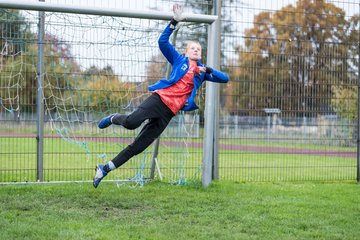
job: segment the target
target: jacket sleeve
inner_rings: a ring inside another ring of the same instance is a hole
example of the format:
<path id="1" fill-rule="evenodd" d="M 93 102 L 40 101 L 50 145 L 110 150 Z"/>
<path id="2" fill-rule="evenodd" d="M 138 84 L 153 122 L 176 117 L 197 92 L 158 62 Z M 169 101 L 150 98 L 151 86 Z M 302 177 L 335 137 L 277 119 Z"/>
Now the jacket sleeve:
<path id="1" fill-rule="evenodd" d="M 174 29 L 170 27 L 170 23 L 164 30 L 160 36 L 158 42 L 159 47 L 162 53 L 171 64 L 173 65 L 173 64 L 180 55 L 172 45 L 169 41 L 170 36 L 174 30 Z"/>
<path id="2" fill-rule="evenodd" d="M 215 69 L 212 69 L 212 74 L 206 73 L 205 78 L 207 80 L 214 82 L 223 83 L 227 83 L 229 80 L 229 76 L 225 73 L 222 72 Z"/>

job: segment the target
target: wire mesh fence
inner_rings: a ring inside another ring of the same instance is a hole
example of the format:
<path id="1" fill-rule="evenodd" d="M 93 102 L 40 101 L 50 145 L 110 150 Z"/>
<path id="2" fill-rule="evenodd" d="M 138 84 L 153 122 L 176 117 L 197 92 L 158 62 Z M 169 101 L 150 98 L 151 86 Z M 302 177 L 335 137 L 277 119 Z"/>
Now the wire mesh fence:
<path id="1" fill-rule="evenodd" d="M 221 70 L 229 74 L 231 81 L 221 88 L 219 134 L 219 179 L 234 181 L 296 181 L 319 180 L 355 180 L 357 168 L 356 152 L 358 121 L 357 117 L 359 66 L 359 3 L 355 1 L 274 1 L 240 1 L 224 0 L 222 4 L 221 53 Z M 166 70 L 166 62 L 157 47 L 157 39 L 167 21 L 46 12 L 45 21 L 44 63 L 45 67 L 43 99 L 44 107 L 44 181 L 84 181 L 92 179 L 94 164 L 108 161 L 132 141 L 139 131 L 128 131 L 118 126 L 102 130 L 97 129 L 97 121 L 112 112 L 130 113 L 148 95 L 147 86 L 164 77 Z M 36 109 L 38 41 L 38 11 L 1 9 L 0 70 L 0 182 L 37 182 L 37 113 Z M 178 114 L 161 137 L 156 175 L 166 181 L 181 183 L 201 177 L 203 139 L 205 87 L 198 92 L 199 110 L 189 114 Z M 142 181 L 151 176 L 155 145 L 151 147 L 112 173 L 108 179 Z M 96 7 L 169 11 L 172 1 L 79 1 L 47 0 L 48 3 L 81 5 Z M 191 24 L 181 27 L 175 45 L 181 52 L 187 39 L 197 39 L 203 45 L 203 53 L 207 51 L 207 24 Z M 177 1 L 185 5 L 185 10 L 195 13 L 210 14 L 212 1 Z"/>
<path id="2" fill-rule="evenodd" d="M 266 181 L 288 180 L 292 181 L 305 180 L 323 180 L 356 179 L 357 102 L 358 64 L 359 24 L 359 3 L 354 1 L 252 1 L 238 7 L 239 14 L 235 21 L 243 31 L 226 36 L 236 48 L 228 51 L 229 43 L 223 46 L 232 80 L 224 91 L 223 135 L 222 140 L 228 143 L 223 146 L 225 151 L 219 154 L 223 179 Z M 228 3 L 230 9 L 233 3 Z"/>

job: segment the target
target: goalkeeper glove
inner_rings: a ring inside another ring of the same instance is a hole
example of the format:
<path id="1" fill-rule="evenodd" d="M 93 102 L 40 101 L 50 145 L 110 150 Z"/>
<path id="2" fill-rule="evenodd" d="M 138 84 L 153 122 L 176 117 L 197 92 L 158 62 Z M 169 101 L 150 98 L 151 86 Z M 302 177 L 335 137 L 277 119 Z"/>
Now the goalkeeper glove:
<path id="1" fill-rule="evenodd" d="M 176 4 L 174 4 L 173 7 L 173 12 L 174 14 L 172 19 L 171 20 L 170 24 L 172 29 L 174 29 L 177 23 L 185 19 L 186 18 L 183 13 L 183 9 L 182 5 Z"/>

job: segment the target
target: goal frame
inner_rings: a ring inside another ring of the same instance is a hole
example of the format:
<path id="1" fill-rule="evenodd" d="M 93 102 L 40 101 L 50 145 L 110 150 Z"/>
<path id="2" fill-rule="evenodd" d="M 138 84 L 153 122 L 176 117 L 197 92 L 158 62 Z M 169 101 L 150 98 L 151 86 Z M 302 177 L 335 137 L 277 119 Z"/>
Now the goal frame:
<path id="1" fill-rule="evenodd" d="M 58 4 L 49 3 L 42 1 L 36 2 L 32 2 L 8 0 L 0 0 L 0 8 L 39 11 L 39 21 L 38 52 L 39 54 L 37 66 L 38 75 L 37 104 L 38 113 L 37 128 L 37 180 L 43 182 L 43 162 L 42 158 L 43 154 L 43 118 L 41 109 L 43 108 L 42 84 L 43 74 L 43 64 L 42 55 L 43 49 L 44 19 L 45 17 L 44 12 L 57 12 L 77 14 L 108 16 L 146 19 L 161 20 L 170 20 L 173 16 L 172 12 L 157 11 L 151 10 L 147 11 L 132 9 L 115 9 L 81 6 Z M 219 85 L 209 81 L 206 85 L 204 137 L 202 167 L 202 185 L 205 187 L 209 186 L 214 178 L 218 178 L 218 141 L 219 89 Z M 218 69 L 220 68 L 220 14 L 221 0 L 214 0 L 213 15 L 193 14 L 187 14 L 184 22 L 203 23 L 208 24 L 207 64 Z"/>

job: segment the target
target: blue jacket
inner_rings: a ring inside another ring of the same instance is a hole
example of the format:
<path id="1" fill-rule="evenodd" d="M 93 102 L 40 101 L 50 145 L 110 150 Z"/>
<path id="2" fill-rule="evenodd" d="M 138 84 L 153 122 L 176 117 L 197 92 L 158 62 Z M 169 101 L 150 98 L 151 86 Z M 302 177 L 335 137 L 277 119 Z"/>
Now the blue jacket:
<path id="1" fill-rule="evenodd" d="M 176 51 L 174 47 L 170 44 L 169 39 L 174 29 L 170 28 L 170 23 L 164 30 L 161 35 L 158 41 L 159 47 L 161 51 L 166 58 L 172 66 L 172 70 L 169 79 L 161 79 L 156 83 L 148 87 L 149 91 L 155 91 L 153 90 L 163 89 L 173 85 L 178 81 L 188 72 L 189 68 L 189 62 L 188 58 L 181 54 Z M 195 103 L 194 100 L 198 89 L 205 80 L 208 80 L 213 82 L 224 83 L 228 82 L 229 78 L 227 74 L 221 72 L 214 69 L 211 74 L 205 73 L 200 74 L 202 75 L 195 75 L 194 80 L 194 88 L 185 105 L 181 110 L 186 111 L 191 111 L 199 108 Z M 206 64 L 201 64 L 199 60 L 197 64 L 199 66 L 206 67 Z"/>

